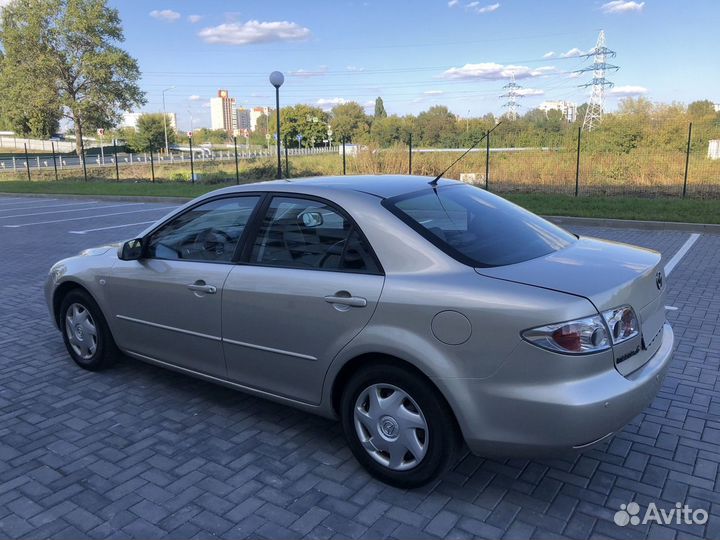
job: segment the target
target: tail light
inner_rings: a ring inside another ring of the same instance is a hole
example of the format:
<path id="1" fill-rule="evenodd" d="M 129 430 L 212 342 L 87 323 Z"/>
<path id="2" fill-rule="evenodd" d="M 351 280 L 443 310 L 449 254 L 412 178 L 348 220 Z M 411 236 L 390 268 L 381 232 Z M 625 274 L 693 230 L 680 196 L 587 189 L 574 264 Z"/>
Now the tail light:
<path id="1" fill-rule="evenodd" d="M 633 309 L 629 306 L 622 306 L 620 307 L 611 309 L 603 312 L 602 315 L 608 327 L 613 344 L 621 343 L 638 335 L 639 331 L 639 326 L 637 318 Z"/>
<path id="2" fill-rule="evenodd" d="M 603 318 L 598 315 L 572 321 L 548 325 L 524 331 L 521 336 L 531 343 L 545 349 L 557 352 L 572 354 L 584 354 L 597 352 L 608 349 L 610 345 L 610 339 Z"/>
<path id="3" fill-rule="evenodd" d="M 527 330 L 522 333 L 522 337 L 527 341 L 546 350 L 568 354 L 586 354 L 598 352 L 609 349 L 612 345 L 621 343 L 638 335 L 639 331 L 638 320 L 631 306 L 623 306 L 605 311 L 601 315 L 597 315 L 561 323 L 552 324 Z"/>

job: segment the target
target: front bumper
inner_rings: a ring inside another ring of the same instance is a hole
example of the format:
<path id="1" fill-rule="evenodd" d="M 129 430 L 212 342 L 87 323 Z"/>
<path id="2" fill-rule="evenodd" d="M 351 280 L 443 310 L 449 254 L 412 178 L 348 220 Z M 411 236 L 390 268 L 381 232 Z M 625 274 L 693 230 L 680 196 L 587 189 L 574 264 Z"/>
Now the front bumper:
<path id="1" fill-rule="evenodd" d="M 594 369 L 570 378 L 543 377 L 541 358 L 523 358 L 524 364 L 518 361 L 507 369 L 513 373 L 497 374 L 487 379 L 442 379 L 436 380 L 451 404 L 470 450 L 478 455 L 533 456 L 555 454 L 561 451 L 575 451 L 592 447 L 622 428 L 649 405 L 657 394 L 672 358 L 674 336 L 670 324 L 664 323 L 660 348 L 642 367 L 625 377 L 613 368 Z M 571 360 L 598 364 L 607 360 L 572 358 Z M 527 357 L 534 354 L 533 349 L 526 349 Z"/>

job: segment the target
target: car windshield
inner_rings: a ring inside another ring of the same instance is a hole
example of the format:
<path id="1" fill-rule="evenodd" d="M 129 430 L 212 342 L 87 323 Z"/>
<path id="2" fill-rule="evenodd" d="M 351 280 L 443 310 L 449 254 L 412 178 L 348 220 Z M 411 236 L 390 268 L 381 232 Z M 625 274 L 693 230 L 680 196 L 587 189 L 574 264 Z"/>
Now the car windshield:
<path id="1" fill-rule="evenodd" d="M 434 244 L 459 261 L 475 267 L 491 267 L 517 263 L 543 256 L 563 248 L 575 241 L 575 237 L 566 231 L 510 202 L 469 185 L 451 185 L 417 192 L 384 200 L 383 205 Z"/>

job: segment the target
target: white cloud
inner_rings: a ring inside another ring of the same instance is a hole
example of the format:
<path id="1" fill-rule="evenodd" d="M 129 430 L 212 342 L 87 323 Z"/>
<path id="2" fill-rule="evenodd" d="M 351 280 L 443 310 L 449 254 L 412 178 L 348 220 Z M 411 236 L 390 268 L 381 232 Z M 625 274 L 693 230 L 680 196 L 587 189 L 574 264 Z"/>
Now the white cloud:
<path id="1" fill-rule="evenodd" d="M 500 3 L 496 3 L 484 6 L 480 6 L 480 4 L 478 1 L 474 1 L 467 4 L 466 8 L 471 10 L 479 14 L 490 13 L 496 11 L 500 7 Z"/>
<path id="2" fill-rule="evenodd" d="M 565 58 L 576 57 L 586 53 L 584 51 L 576 47 L 575 47 L 562 54 L 561 52 L 560 57 Z"/>
<path id="3" fill-rule="evenodd" d="M 521 88 L 516 91 L 520 96 L 535 96 L 544 95 L 544 90 L 540 89 L 528 88 Z"/>
<path id="4" fill-rule="evenodd" d="M 543 55 L 543 58 L 551 58 L 555 57 L 556 53 L 553 51 L 549 51 Z"/>
<path id="5" fill-rule="evenodd" d="M 193 101 L 199 101 L 201 98 L 201 96 L 197 95 L 190 95 L 188 98 L 188 100 Z"/>
<path id="6" fill-rule="evenodd" d="M 181 18 L 181 13 L 177 12 L 170 9 L 165 9 L 163 10 L 154 10 L 149 13 L 150 16 L 159 20 L 170 22 L 175 22 Z"/>
<path id="7" fill-rule="evenodd" d="M 338 97 L 333 98 L 322 98 L 317 100 L 316 104 L 324 110 L 328 110 L 337 105 L 348 103 L 348 100 Z"/>
<path id="8" fill-rule="evenodd" d="M 602 5 L 601 8 L 604 13 L 622 13 L 635 11 L 639 12 L 643 10 L 645 2 L 639 2 L 624 0 L 613 0 Z"/>
<path id="9" fill-rule="evenodd" d="M 457 6 L 459 4 L 459 0 L 449 0 L 448 3 L 448 7 L 452 8 L 453 7 Z"/>
<path id="10" fill-rule="evenodd" d="M 283 41 L 301 41 L 309 38 L 311 34 L 310 30 L 293 22 L 283 21 L 261 22 L 254 19 L 243 23 L 225 23 L 217 26 L 204 28 L 198 34 L 204 41 L 211 44 L 242 45 Z"/>
<path id="11" fill-rule="evenodd" d="M 316 70 L 310 70 L 300 69 L 293 71 L 289 72 L 289 76 L 304 78 L 318 77 L 323 76 L 327 74 L 327 66 L 321 66 Z"/>
<path id="12" fill-rule="evenodd" d="M 203 19 L 203 15 L 192 14 L 187 17 L 188 21 L 192 24 L 195 24 L 199 22 Z"/>
<path id="13" fill-rule="evenodd" d="M 454 67 L 447 70 L 441 74 L 441 78 L 452 79 L 474 79 L 497 80 L 508 78 L 514 75 L 516 79 L 522 79 L 542 76 L 556 71 L 555 67 L 550 66 L 535 68 L 531 68 L 526 66 L 510 65 L 504 65 L 491 62 L 486 63 L 466 64 L 461 67 Z"/>
<path id="14" fill-rule="evenodd" d="M 644 95 L 648 93 L 648 89 L 642 86 L 634 85 L 625 85 L 623 86 L 617 86 L 612 88 L 609 92 L 612 95 L 619 97 L 628 97 L 639 96 Z"/>
<path id="15" fill-rule="evenodd" d="M 361 72 L 365 70 L 365 69 L 366 68 L 353 65 L 348 65 L 347 67 L 346 65 L 346 70 L 352 72 Z"/>
<path id="16" fill-rule="evenodd" d="M 445 93 L 445 91 L 441 90 L 428 90 L 423 92 L 423 94 L 427 96 L 436 96 L 441 95 Z"/>

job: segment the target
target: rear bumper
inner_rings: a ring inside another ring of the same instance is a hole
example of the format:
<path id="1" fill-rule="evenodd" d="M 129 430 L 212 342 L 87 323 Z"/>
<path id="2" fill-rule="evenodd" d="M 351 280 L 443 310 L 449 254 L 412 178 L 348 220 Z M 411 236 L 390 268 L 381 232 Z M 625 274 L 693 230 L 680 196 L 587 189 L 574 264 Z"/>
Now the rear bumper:
<path id="1" fill-rule="evenodd" d="M 674 341 L 673 331 L 669 324 L 664 323 L 661 346 L 652 358 L 634 372 L 625 377 L 612 368 L 572 380 L 554 382 L 526 380 L 521 383 L 505 383 L 492 377 L 488 379 L 443 379 L 439 381 L 455 412 L 467 443 L 472 452 L 480 455 L 535 456 L 582 450 L 598 444 L 623 427 L 650 404 L 658 392 L 671 360 Z"/>

